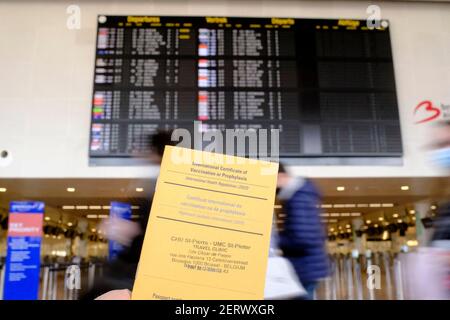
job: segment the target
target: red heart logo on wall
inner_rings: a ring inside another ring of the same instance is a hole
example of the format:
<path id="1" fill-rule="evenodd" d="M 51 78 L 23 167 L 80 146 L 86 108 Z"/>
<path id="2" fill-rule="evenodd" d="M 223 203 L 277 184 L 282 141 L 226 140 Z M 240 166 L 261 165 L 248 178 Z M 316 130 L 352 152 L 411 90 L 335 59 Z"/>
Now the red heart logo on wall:
<path id="1" fill-rule="evenodd" d="M 441 110 L 433 105 L 431 101 L 427 100 L 420 102 L 416 107 L 414 111 L 415 115 L 419 109 L 424 108 L 425 108 L 425 110 L 428 114 L 432 114 L 430 116 L 423 119 L 415 122 L 415 124 L 418 124 L 427 122 L 432 120 L 436 118 L 441 114 Z"/>

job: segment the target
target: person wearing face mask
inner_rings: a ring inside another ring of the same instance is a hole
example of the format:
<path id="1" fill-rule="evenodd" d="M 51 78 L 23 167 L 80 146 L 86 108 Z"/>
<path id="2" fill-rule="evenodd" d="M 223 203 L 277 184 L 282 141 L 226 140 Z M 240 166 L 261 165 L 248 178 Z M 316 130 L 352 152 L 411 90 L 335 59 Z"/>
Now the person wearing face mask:
<path id="1" fill-rule="evenodd" d="M 431 246 L 445 251 L 448 256 L 448 261 L 447 272 L 449 275 L 448 280 L 450 277 L 450 202 L 447 203 L 440 206 L 437 218 L 433 224 L 434 230 L 431 240 Z M 436 143 L 434 150 L 431 151 L 431 159 L 434 164 L 442 169 L 446 170 L 449 175 L 450 173 L 450 121 L 440 123 L 435 129 L 434 135 Z M 447 298 L 450 298 L 450 281 L 447 280 L 446 286 Z"/>
<path id="2" fill-rule="evenodd" d="M 407 272 L 408 276 L 405 278 L 406 286 L 409 290 L 408 294 L 410 299 L 433 300 L 450 299 L 450 202 L 439 204 L 437 217 L 432 220 L 433 233 L 427 244 L 418 248 L 417 252 L 408 255 L 406 260 Z M 432 133 L 433 141 L 429 146 L 429 161 L 436 167 L 450 173 L 450 122 L 441 122 L 432 128 Z"/>
<path id="3" fill-rule="evenodd" d="M 433 128 L 432 137 L 433 135 L 433 142 L 430 146 L 429 158 L 432 164 L 450 174 L 450 121 L 442 122 Z M 430 246 L 441 246 L 443 245 L 450 250 L 450 202 L 441 204 L 438 211 L 438 215 L 433 224 L 434 230 L 433 235 L 430 241 Z"/>
<path id="4" fill-rule="evenodd" d="M 435 126 L 432 133 L 433 141 L 430 145 L 430 151 L 429 156 L 432 164 L 438 167 L 447 171 L 450 173 L 450 121 L 446 122 L 442 122 Z"/>

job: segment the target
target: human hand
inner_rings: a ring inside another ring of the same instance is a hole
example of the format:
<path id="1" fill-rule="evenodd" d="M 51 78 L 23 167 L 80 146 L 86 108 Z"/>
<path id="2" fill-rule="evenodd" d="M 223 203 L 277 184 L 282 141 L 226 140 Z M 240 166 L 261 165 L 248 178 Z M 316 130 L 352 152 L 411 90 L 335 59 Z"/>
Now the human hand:
<path id="1" fill-rule="evenodd" d="M 131 293 L 128 289 L 125 289 L 121 290 L 113 290 L 101 295 L 94 300 L 131 300 Z"/>

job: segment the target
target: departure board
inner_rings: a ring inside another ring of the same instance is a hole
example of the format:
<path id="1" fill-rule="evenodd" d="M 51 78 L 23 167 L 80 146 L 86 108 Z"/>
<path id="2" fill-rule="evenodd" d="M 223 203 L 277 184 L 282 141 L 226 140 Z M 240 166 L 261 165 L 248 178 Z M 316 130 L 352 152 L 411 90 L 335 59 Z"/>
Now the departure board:
<path id="1" fill-rule="evenodd" d="M 151 151 L 151 136 L 159 130 L 182 128 L 194 131 L 193 121 L 202 121 L 201 130 L 250 129 L 280 129 L 280 157 L 293 159 L 316 158 L 400 158 L 403 154 L 388 23 L 384 20 L 382 28 L 368 29 L 365 21 L 343 20 L 275 18 L 184 17 L 127 16 L 98 16 L 98 20 L 90 140 L 90 157 L 92 164 L 101 164 L 103 160 L 119 159 L 115 164 L 128 164 L 120 159 L 146 159 Z"/>

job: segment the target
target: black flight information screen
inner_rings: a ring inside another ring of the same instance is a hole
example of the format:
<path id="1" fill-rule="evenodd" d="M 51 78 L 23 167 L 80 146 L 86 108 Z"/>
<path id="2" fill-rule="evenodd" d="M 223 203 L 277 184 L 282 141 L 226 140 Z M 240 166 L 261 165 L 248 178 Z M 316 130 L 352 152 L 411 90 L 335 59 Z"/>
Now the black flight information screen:
<path id="1" fill-rule="evenodd" d="M 109 164 L 126 165 L 145 160 L 150 152 L 151 136 L 159 130 L 189 129 L 192 133 L 194 121 L 201 121 L 201 131 L 232 129 L 280 129 L 280 156 L 288 159 L 366 158 L 402 158 L 402 146 L 388 23 L 376 29 L 368 29 L 365 21 L 345 20 L 270 18 L 115 16 L 99 16 L 97 33 L 90 141 L 90 163 L 94 165 Z"/>

